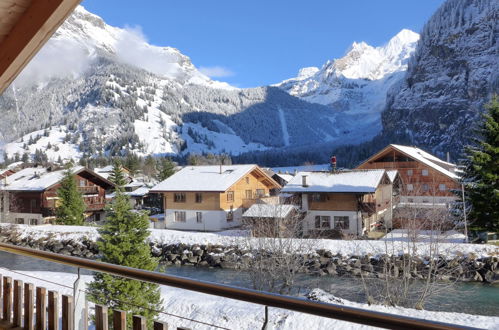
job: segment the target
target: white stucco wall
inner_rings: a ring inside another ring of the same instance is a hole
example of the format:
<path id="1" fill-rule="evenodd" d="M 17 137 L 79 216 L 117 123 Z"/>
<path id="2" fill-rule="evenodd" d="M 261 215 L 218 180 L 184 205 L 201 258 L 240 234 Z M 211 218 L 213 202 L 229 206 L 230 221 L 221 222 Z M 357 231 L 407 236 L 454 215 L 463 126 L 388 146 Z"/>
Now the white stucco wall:
<path id="1" fill-rule="evenodd" d="M 232 221 L 229 222 L 226 220 L 227 214 L 230 210 L 225 211 L 219 210 L 191 210 L 167 209 L 165 212 L 164 222 L 156 224 L 154 228 L 161 228 L 182 230 L 205 231 L 218 231 L 242 225 L 242 209 L 234 209 L 233 212 L 234 216 Z M 175 211 L 181 211 L 186 212 L 186 222 L 175 222 Z M 202 212 L 202 222 L 198 224 L 196 216 L 196 212 Z"/>
<path id="2" fill-rule="evenodd" d="M 342 231 L 349 234 L 362 235 L 362 224 L 358 215 L 356 211 L 329 211 L 309 210 L 306 215 L 304 219 L 304 230 L 307 231 L 312 230 L 316 230 L 315 225 L 315 216 L 328 216 L 331 218 L 330 229 L 334 229 L 334 216 L 349 216 L 349 229 Z"/>

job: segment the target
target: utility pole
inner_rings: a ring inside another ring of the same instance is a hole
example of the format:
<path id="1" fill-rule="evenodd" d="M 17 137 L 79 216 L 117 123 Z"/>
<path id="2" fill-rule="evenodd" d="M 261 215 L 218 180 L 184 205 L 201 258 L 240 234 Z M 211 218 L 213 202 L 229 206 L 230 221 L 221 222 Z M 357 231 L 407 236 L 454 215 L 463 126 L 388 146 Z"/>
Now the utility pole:
<path id="1" fill-rule="evenodd" d="M 465 184 L 461 183 L 462 192 L 463 206 L 464 224 L 465 244 L 466 243 L 468 243 L 468 238 L 467 221 L 466 207 L 465 198 L 464 185 Z"/>

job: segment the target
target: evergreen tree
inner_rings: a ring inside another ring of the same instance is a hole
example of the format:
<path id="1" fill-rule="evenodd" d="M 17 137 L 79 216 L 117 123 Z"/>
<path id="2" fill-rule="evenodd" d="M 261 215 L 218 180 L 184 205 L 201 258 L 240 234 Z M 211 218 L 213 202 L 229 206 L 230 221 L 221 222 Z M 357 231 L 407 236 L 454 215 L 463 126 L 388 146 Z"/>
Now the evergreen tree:
<path id="1" fill-rule="evenodd" d="M 161 162 L 160 169 L 158 175 L 158 180 L 162 181 L 166 179 L 175 173 L 175 166 L 173 162 L 172 162 L 170 158 L 163 158 Z"/>
<path id="2" fill-rule="evenodd" d="M 132 208 L 128 197 L 123 192 L 123 187 L 118 185 L 116 189 L 116 197 L 107 211 L 106 223 L 99 229 L 100 239 L 97 243 L 102 256 L 101 261 L 125 266 L 153 271 L 158 267 L 158 260 L 153 258 L 147 240 L 149 233 L 149 220 L 145 213 L 135 212 Z M 108 306 L 113 309 L 126 311 L 129 319 L 127 324 L 131 324 L 131 315 L 144 315 L 151 322 L 161 308 L 162 302 L 158 285 L 114 276 L 98 272 L 94 277 L 94 281 L 90 285 L 90 299 L 96 303 Z"/>
<path id="3" fill-rule="evenodd" d="M 59 204 L 56 209 L 56 221 L 58 224 L 69 225 L 83 225 L 85 219 L 84 214 L 86 207 L 81 194 L 78 190 L 74 176 L 70 167 L 66 171 L 60 187 L 57 192 L 59 199 Z"/>
<path id="4" fill-rule="evenodd" d="M 487 112 L 483 116 L 483 120 L 476 131 L 476 137 L 473 141 L 473 145 L 466 148 L 467 160 L 466 172 L 463 180 L 466 187 L 465 191 L 468 199 L 471 204 L 470 219 L 474 228 L 478 230 L 499 231 L 499 100 L 497 96 L 494 96 L 490 103 L 486 105 Z"/>
<path id="5" fill-rule="evenodd" d="M 111 173 L 109 177 L 109 180 L 115 184 L 117 188 L 117 189 L 127 184 L 123 171 L 123 167 L 119 159 L 115 159 L 113 163 L 113 168 Z"/>

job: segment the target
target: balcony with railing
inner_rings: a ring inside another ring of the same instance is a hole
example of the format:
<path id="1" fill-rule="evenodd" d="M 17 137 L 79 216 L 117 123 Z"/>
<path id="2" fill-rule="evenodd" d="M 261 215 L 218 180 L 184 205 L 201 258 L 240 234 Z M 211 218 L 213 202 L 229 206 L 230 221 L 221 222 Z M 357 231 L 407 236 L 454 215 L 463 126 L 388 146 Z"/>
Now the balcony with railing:
<path id="1" fill-rule="evenodd" d="M 262 323 L 255 328 L 267 329 L 272 322 L 271 318 L 275 315 L 268 312 L 271 307 L 332 319 L 340 320 L 357 324 L 394 329 L 458 329 L 463 327 L 456 325 L 367 310 L 348 306 L 317 302 L 300 298 L 281 295 L 196 280 L 75 257 L 0 243 L 0 251 L 50 263 L 54 266 L 58 264 L 77 268 L 77 273 L 69 283 L 56 283 L 54 278 L 44 279 L 4 268 L 0 269 L 0 280 L 2 284 L 0 294 L 2 305 L 2 317 L 0 321 L 0 329 L 59 329 L 66 330 L 94 328 L 98 330 L 108 329 L 110 324 L 115 330 L 134 329 L 148 329 L 148 320 L 136 314 L 128 320 L 126 312 L 118 310 L 111 310 L 106 306 L 96 305 L 89 311 L 86 295 L 86 287 L 82 283 L 81 274 L 85 271 L 93 271 L 185 290 L 192 293 L 201 293 L 220 298 L 229 299 L 235 304 L 242 302 L 249 302 L 255 307 L 248 310 L 255 311 L 260 310 L 259 317 Z M 181 320 L 182 326 L 172 327 L 164 321 L 152 321 L 152 329 L 218 329 L 229 329 L 222 321 L 226 318 L 225 314 L 211 315 L 210 321 L 197 319 L 191 314 L 175 314 L 170 311 L 158 311 L 162 317 Z M 61 291 L 54 290 L 54 285 L 59 286 Z M 30 284 L 33 280 L 38 281 L 37 285 Z M 210 298 L 203 296 L 202 300 Z M 214 308 L 213 313 L 219 313 Z M 304 316 L 304 322 L 309 319 Z M 133 323 L 127 326 L 127 321 Z"/>
<path id="2" fill-rule="evenodd" d="M 78 189 L 80 193 L 85 194 L 98 194 L 99 192 L 98 187 L 96 186 L 79 186 Z"/>

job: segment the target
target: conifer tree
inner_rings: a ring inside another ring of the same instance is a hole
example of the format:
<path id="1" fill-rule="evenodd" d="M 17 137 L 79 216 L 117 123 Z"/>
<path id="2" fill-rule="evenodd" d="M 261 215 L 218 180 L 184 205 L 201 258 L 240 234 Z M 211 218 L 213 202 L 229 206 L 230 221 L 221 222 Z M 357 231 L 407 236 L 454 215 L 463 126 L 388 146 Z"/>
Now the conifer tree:
<path id="1" fill-rule="evenodd" d="M 115 198 L 107 210 L 106 223 L 99 229 L 100 239 L 97 243 L 102 256 L 100 260 L 104 262 L 153 271 L 158 267 L 158 260 L 153 258 L 147 240 L 149 233 L 149 221 L 146 214 L 137 212 L 132 209 L 128 196 L 123 193 L 123 186 L 117 185 Z M 131 324 L 131 315 L 144 315 L 150 323 L 161 308 L 162 302 L 158 285 L 114 276 L 98 272 L 94 277 L 94 281 L 90 285 L 90 299 L 96 303 L 105 305 L 113 309 L 126 311 L 129 319 L 127 324 Z"/>
<path id="2" fill-rule="evenodd" d="M 170 158 L 163 158 L 161 162 L 160 169 L 158 175 L 158 180 L 162 181 L 166 179 L 175 173 L 175 166 L 173 162 L 172 162 Z"/>
<path id="3" fill-rule="evenodd" d="M 499 231 L 499 99 L 495 95 L 492 100 L 486 106 L 487 112 L 483 115 L 483 120 L 476 131 L 476 137 L 473 141 L 473 145 L 466 148 L 467 157 L 466 172 L 464 178 L 464 182 L 466 187 L 465 191 L 468 199 L 471 204 L 470 219 L 472 223 L 472 227 L 477 230 Z"/>
<path id="4" fill-rule="evenodd" d="M 61 182 L 61 185 L 57 192 L 59 199 L 59 204 L 56 208 L 56 221 L 58 224 L 69 225 L 83 225 L 85 219 L 84 214 L 86 207 L 81 194 L 78 190 L 74 176 L 70 166 L 68 167 Z"/>
<path id="5" fill-rule="evenodd" d="M 120 160 L 119 159 L 115 159 L 113 163 L 113 168 L 111 173 L 109 177 L 109 180 L 114 183 L 117 187 L 122 187 L 127 184 L 125 177 L 123 173 L 123 167 Z"/>

